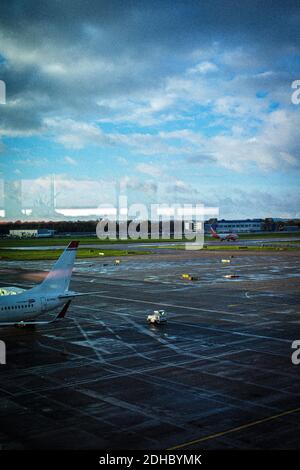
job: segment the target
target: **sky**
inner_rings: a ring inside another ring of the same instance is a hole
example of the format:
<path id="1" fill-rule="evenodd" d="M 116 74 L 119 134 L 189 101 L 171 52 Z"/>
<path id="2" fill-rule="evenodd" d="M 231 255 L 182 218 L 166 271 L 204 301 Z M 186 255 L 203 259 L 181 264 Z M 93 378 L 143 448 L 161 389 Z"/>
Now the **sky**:
<path id="1" fill-rule="evenodd" d="M 56 207 L 70 210 L 92 208 L 113 203 L 120 192 L 128 195 L 129 203 L 196 203 L 219 208 L 219 219 L 266 217 L 299 218 L 300 104 L 292 103 L 292 82 L 300 79 L 300 3 L 296 1 L 215 0 L 205 1 L 131 1 L 67 0 L 61 1 L 3 0 L 0 7 L 0 78 L 6 83 L 6 104 L 0 104 L 0 207 L 4 206 L 3 181 L 22 180 L 22 207 L 45 210 L 51 218 L 51 186 L 55 180 Z"/>

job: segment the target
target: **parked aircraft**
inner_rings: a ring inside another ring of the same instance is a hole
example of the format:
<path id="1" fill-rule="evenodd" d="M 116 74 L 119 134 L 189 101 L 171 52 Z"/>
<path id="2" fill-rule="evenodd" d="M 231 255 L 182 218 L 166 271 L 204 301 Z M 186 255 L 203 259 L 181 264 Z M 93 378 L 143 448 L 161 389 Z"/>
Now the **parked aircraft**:
<path id="1" fill-rule="evenodd" d="M 13 325 L 17 326 L 36 325 L 51 323 L 64 317 L 73 298 L 82 294 L 68 290 L 79 241 L 72 241 L 58 259 L 51 270 L 43 281 L 39 285 L 27 290 L 14 287 L 6 287 L 0 290 L 0 326 L 9 326 Z M 57 315 L 52 321 L 36 321 L 35 319 L 44 313 L 52 311 L 60 307 L 61 309 Z"/>
<path id="2" fill-rule="evenodd" d="M 235 233 L 218 233 L 214 230 L 212 226 L 210 228 L 212 235 L 212 237 L 222 241 L 226 240 L 227 241 L 235 241 L 238 239 L 238 235 Z"/>

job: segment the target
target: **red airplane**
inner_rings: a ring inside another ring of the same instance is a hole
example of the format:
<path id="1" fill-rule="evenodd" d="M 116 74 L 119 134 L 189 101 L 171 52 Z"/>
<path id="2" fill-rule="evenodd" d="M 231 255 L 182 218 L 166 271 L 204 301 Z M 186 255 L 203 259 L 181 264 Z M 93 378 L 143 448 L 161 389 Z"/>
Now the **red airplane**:
<path id="1" fill-rule="evenodd" d="M 212 237 L 217 239 L 221 241 L 235 241 L 238 239 L 238 235 L 235 233 L 218 233 L 214 230 L 212 226 L 210 228 L 212 235 Z"/>

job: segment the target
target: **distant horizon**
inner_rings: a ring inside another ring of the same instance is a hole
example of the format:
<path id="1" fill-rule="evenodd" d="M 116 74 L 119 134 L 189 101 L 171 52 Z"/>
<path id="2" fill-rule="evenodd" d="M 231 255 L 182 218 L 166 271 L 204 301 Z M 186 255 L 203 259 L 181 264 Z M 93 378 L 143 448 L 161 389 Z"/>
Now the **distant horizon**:
<path id="1" fill-rule="evenodd" d="M 98 218 L 77 219 L 61 218 L 63 219 L 31 219 L 33 220 L 26 219 L 6 220 L 5 218 L 1 219 L 0 217 L 0 224 L 9 224 L 24 223 L 28 224 L 49 223 L 59 223 L 68 222 L 72 223 L 83 222 L 96 222 L 100 220 L 106 220 L 105 216 L 102 218 Z M 270 219 L 274 222 L 281 222 L 296 221 L 294 222 L 300 221 L 300 218 L 280 218 L 268 216 L 266 217 L 258 217 L 250 218 L 252 217 L 240 218 L 216 218 L 212 217 L 204 220 L 204 223 L 207 223 L 211 220 L 215 220 L 218 222 L 225 222 L 251 221 L 260 220 L 262 221 Z M 153 220 L 147 219 L 129 218 L 121 221 L 129 221 L 133 220 L 140 221 L 146 221 L 154 223 L 158 223 L 164 219 L 157 219 Z M 170 221 L 177 220 L 182 220 L 179 218 L 171 218 Z M 111 220 L 119 222 L 119 220 L 113 218 L 109 220 Z M 189 221 L 193 221 L 195 219 L 190 219 Z"/>

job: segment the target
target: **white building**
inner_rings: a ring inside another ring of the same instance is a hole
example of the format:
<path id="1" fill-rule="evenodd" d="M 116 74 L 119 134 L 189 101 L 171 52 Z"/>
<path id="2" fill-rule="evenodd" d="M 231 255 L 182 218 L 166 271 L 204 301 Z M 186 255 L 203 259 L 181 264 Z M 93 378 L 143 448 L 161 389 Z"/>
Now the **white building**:
<path id="1" fill-rule="evenodd" d="M 247 219 L 245 220 L 222 220 L 218 221 L 215 227 L 217 231 L 221 233 L 223 232 L 227 233 L 233 232 L 240 233 L 259 232 L 263 229 L 262 225 L 263 219 Z"/>
<path id="2" fill-rule="evenodd" d="M 51 237 L 55 234 L 55 230 L 45 229 L 11 229 L 13 230 L 9 230 L 9 235 L 10 237 L 19 238 L 34 238 Z"/>

